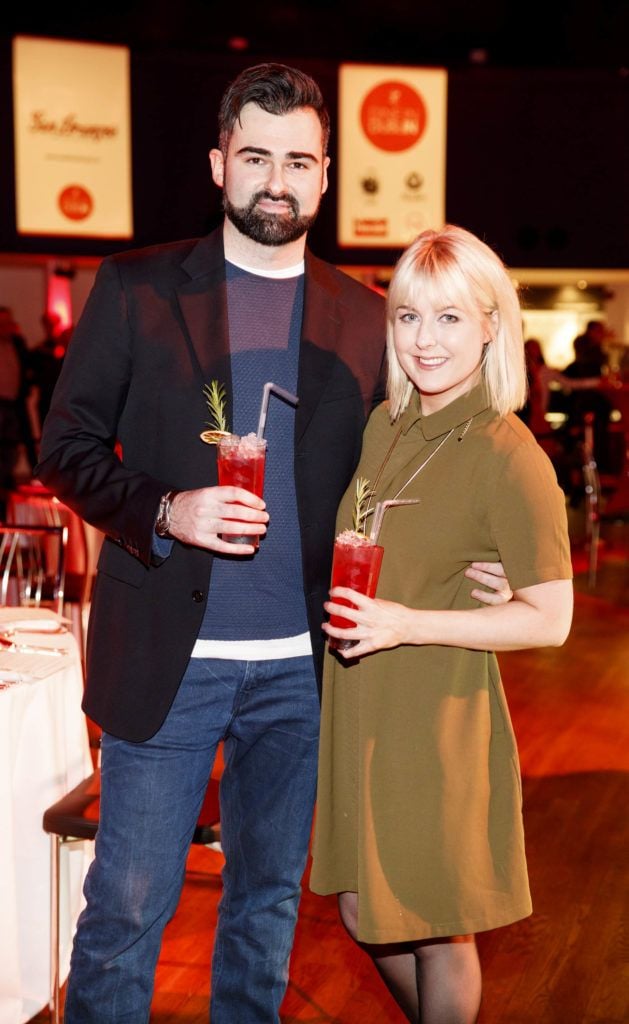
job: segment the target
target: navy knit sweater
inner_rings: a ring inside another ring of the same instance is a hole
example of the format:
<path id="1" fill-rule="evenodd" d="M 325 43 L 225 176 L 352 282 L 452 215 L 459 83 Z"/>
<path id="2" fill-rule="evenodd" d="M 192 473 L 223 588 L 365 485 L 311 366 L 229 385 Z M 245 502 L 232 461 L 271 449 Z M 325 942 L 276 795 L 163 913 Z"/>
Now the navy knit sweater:
<path id="1" fill-rule="evenodd" d="M 261 640 L 295 636 L 307 631 L 308 627 L 303 588 L 301 551 L 294 480 L 294 408 L 271 394 L 265 431 L 267 446 L 264 497 L 270 518 L 266 536 L 261 538 L 259 551 L 252 557 L 214 556 L 208 605 L 198 638 L 212 640 Z M 232 432 L 243 435 L 256 430 L 264 383 L 271 381 L 296 395 L 300 335 L 303 311 L 304 276 L 276 279 L 250 273 L 226 262 L 233 411 Z"/>

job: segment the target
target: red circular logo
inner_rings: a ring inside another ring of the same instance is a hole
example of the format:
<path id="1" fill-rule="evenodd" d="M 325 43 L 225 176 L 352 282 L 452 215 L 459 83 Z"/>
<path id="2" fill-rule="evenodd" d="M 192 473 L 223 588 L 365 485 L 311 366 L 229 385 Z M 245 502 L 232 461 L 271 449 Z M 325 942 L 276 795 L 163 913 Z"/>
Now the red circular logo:
<path id="1" fill-rule="evenodd" d="M 70 185 L 63 189 L 58 198 L 58 204 L 61 211 L 68 219 L 78 221 L 86 219 L 92 212 L 94 205 L 91 194 L 83 187 L 79 185 Z"/>
<path id="2" fill-rule="evenodd" d="M 420 139 L 426 128 L 427 114 L 423 99 L 417 91 L 405 83 L 397 81 L 388 81 L 378 85 L 371 90 L 363 101 L 360 114 L 362 127 L 368 139 L 377 147 L 384 150 L 398 152 L 408 149 Z"/>

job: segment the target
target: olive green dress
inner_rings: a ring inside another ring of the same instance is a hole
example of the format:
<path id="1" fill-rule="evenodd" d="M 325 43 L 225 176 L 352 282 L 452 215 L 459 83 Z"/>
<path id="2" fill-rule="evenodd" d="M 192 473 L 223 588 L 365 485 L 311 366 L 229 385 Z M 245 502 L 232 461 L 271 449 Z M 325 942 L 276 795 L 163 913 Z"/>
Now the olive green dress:
<path id="1" fill-rule="evenodd" d="M 404 645 L 348 664 L 327 652 L 324 679 L 318 794 L 311 887 L 315 893 L 358 892 L 358 937 L 364 942 L 383 943 L 478 932 L 519 920 L 532 912 L 525 860 L 518 753 L 494 653 L 447 647 Z M 390 425 L 386 404 L 375 410 L 367 426 L 358 475 L 375 482 L 387 452 L 374 500 L 392 498 L 453 427 L 442 447 L 399 496 L 420 500 L 419 504 L 387 510 L 380 538 L 385 550 L 377 596 L 425 609 L 475 609 L 481 604 L 469 595 L 475 584 L 463 575 L 472 560 L 502 561 L 513 590 L 572 576 L 564 499 L 551 464 L 526 427 L 512 414 L 501 420 L 489 405 L 480 385 L 439 412 L 423 418 L 417 395 L 397 423 Z M 351 527 L 352 483 L 339 509 L 338 530 Z"/>

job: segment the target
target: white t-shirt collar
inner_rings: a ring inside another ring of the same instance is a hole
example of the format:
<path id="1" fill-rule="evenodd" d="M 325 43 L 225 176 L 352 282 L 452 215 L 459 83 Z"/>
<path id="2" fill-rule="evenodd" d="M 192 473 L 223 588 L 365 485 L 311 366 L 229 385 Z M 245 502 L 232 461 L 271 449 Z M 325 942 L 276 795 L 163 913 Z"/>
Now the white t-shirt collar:
<path id="1" fill-rule="evenodd" d="M 226 259 L 226 261 L 246 272 L 254 275 L 278 279 L 289 278 L 303 275 L 305 271 L 305 260 L 302 259 L 299 263 L 291 267 L 275 269 L 267 269 L 255 268 L 248 266 L 233 259 Z"/>

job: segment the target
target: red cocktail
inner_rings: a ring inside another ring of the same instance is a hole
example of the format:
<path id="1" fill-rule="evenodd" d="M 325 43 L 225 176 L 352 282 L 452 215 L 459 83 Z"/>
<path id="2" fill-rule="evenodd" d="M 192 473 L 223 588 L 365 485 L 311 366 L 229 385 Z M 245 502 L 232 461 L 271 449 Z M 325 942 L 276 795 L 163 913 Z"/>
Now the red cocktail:
<path id="1" fill-rule="evenodd" d="M 241 438 L 237 435 L 230 435 L 219 440 L 217 448 L 218 485 L 241 487 L 262 498 L 263 493 L 266 447 L 267 443 L 265 439 L 259 439 L 253 434 Z M 259 545 L 259 536 L 243 534 L 223 534 L 222 539 L 235 544 L 251 544 L 257 549 Z M 235 508 L 240 503 L 234 503 Z"/>
<path id="2" fill-rule="evenodd" d="M 342 586 L 355 590 L 369 597 L 375 597 L 384 550 L 382 546 L 372 543 L 368 538 L 347 529 L 335 539 L 331 587 Z M 351 639 L 338 639 L 329 637 L 329 647 L 339 650 L 348 650 L 359 642 Z M 331 615 L 329 624 L 338 628 L 351 628 L 357 623 L 337 615 Z M 338 597 L 333 599 L 337 603 L 352 608 L 357 607 L 346 599 Z"/>

